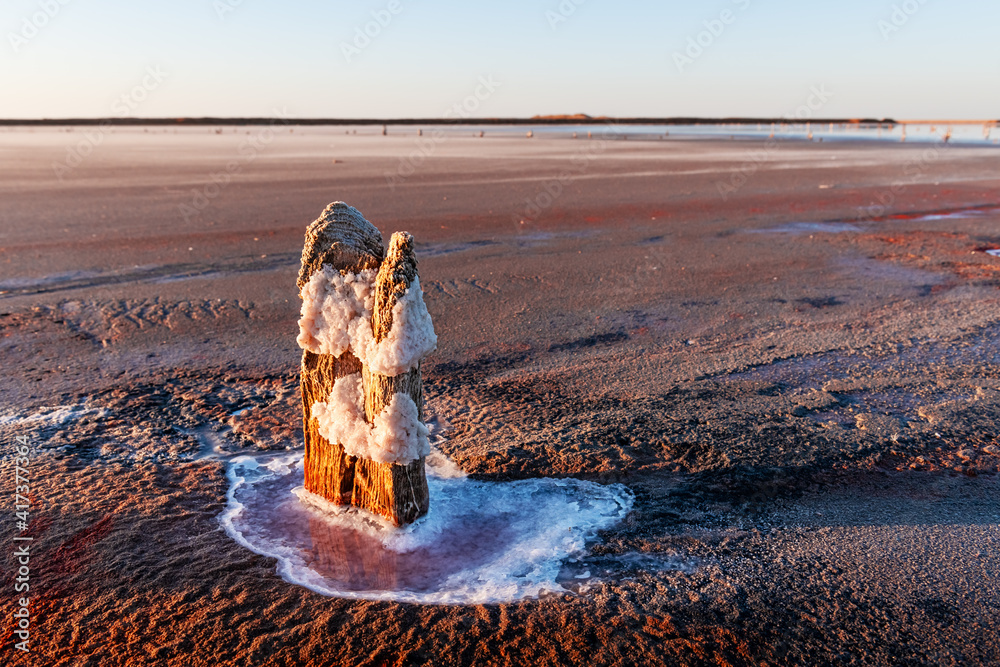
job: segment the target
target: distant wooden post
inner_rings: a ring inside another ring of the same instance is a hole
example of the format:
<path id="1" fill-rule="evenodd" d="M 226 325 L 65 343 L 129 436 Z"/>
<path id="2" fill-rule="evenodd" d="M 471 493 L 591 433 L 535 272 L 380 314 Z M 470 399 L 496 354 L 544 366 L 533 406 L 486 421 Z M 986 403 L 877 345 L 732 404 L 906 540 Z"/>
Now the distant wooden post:
<path id="1" fill-rule="evenodd" d="M 382 463 L 349 455 L 340 443 L 327 441 L 319 432 L 317 421 L 311 414 L 313 404 L 327 400 L 337 379 L 355 373 L 362 373 L 366 419 L 370 424 L 376 415 L 388 405 L 394 393 L 404 393 L 416 403 L 419 420 L 423 418 L 422 386 L 419 366 L 399 376 L 391 377 L 372 373 L 350 349 L 339 356 L 315 353 L 305 350 L 302 357 L 301 383 L 305 445 L 305 489 L 339 505 L 352 505 L 383 516 L 396 525 L 410 523 L 428 511 L 429 497 L 423 456 L 408 464 Z M 329 206 L 307 230 L 298 283 L 299 294 L 315 272 L 326 264 L 342 272 L 358 273 L 366 269 L 377 269 L 372 330 L 377 343 L 386 337 L 392 326 L 392 308 L 417 276 L 412 236 L 405 232 L 393 234 L 388 257 L 383 261 L 384 249 L 379 231 L 354 208 L 337 201 Z"/>

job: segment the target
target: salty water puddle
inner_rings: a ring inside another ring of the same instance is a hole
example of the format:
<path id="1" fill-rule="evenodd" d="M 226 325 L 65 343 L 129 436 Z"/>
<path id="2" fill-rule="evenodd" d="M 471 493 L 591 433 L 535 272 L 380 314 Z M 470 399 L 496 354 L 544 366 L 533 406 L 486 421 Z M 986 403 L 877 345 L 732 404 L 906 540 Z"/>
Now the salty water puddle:
<path id="1" fill-rule="evenodd" d="M 870 218 L 870 222 L 880 222 L 884 221 L 895 222 L 901 221 L 916 222 L 966 220 L 1000 215 L 1000 206 L 988 205 L 952 209 L 920 213 L 900 213 Z M 840 220 L 840 221 L 794 222 L 774 227 L 745 230 L 752 234 L 799 234 L 861 232 L 867 229 L 869 225 L 860 225 L 858 220 L 852 221 Z M 1000 250 L 986 250 L 987 253 L 1000 257 Z"/>
<path id="2" fill-rule="evenodd" d="M 214 278 L 225 275 L 280 270 L 294 265 L 298 258 L 297 254 L 282 253 L 262 256 L 242 256 L 211 264 L 190 263 L 137 265 L 109 271 L 74 271 L 29 278 L 18 278 L 0 281 L 0 298 L 49 293 L 110 285 L 141 283 L 163 284 L 189 280 Z"/>
<path id="3" fill-rule="evenodd" d="M 756 234 L 760 233 L 773 234 L 771 233 L 790 234 L 831 233 L 856 232 L 862 231 L 862 228 L 850 223 L 844 222 L 794 222 L 779 226 L 762 229 L 754 229 L 748 230 L 748 233 Z"/>
<path id="4" fill-rule="evenodd" d="M 285 455 L 239 456 L 228 461 L 228 505 L 220 520 L 228 534 L 251 551 L 278 559 L 278 573 L 287 581 L 329 596 L 435 604 L 468 604 L 506 602 L 565 591 L 566 562 L 578 561 L 598 530 L 610 527 L 626 516 L 635 499 L 626 487 L 569 479 L 534 479 L 503 483 L 473 481 L 437 452 L 427 459 L 431 504 L 430 513 L 407 528 L 395 528 L 364 512 L 335 506 L 303 489 L 303 454 L 299 452 Z"/>
<path id="5" fill-rule="evenodd" d="M 27 414 L 14 412 L 0 414 L 0 427 L 49 426 L 60 426 L 85 416 L 103 416 L 105 410 L 99 409 L 85 408 L 83 403 L 73 405 L 51 406 L 37 408 L 36 411 Z"/>

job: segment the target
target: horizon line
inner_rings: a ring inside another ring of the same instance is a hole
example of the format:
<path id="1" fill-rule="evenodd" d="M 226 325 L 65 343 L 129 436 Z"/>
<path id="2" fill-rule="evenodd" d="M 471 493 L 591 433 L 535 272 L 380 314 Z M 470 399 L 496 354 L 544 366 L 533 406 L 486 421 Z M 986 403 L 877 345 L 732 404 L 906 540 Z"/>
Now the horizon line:
<path id="1" fill-rule="evenodd" d="M 727 117 L 710 117 L 688 116 L 659 117 L 641 116 L 634 117 L 588 116 L 584 114 L 524 117 L 436 118 L 290 118 L 257 116 L 243 117 L 188 116 L 176 117 L 83 117 L 24 119 L 0 119 L 0 126 L 134 125 L 189 125 L 194 126 L 217 125 L 263 125 L 274 124 L 311 126 L 378 125 L 584 125 L 610 124 L 655 125 L 716 125 L 785 124 L 797 125 L 810 124 L 871 125 L 1000 125 L 1000 119 L 935 119 L 899 120 L 892 118 L 798 118 L 741 116 Z"/>

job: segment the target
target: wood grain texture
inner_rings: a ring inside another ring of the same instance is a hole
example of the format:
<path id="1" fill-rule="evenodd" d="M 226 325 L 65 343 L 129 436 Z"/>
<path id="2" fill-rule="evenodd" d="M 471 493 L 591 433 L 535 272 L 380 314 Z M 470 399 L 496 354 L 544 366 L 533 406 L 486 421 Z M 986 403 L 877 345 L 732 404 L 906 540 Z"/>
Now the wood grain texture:
<path id="1" fill-rule="evenodd" d="M 397 301 L 401 298 L 417 276 L 417 264 L 413 247 L 413 236 L 407 232 L 397 232 L 392 235 L 387 254 L 379 269 L 375 284 L 375 297 L 376 303 L 373 313 L 372 326 L 375 339 L 379 342 L 388 335 L 392 325 L 392 310 Z"/>
<path id="2" fill-rule="evenodd" d="M 308 226 L 306 233 L 297 285 L 300 292 L 315 271 L 327 264 L 338 270 L 357 273 L 366 269 L 379 269 L 385 251 L 380 232 L 355 209 L 342 202 L 335 202 L 327 206 L 318 219 Z"/>
<path id="3" fill-rule="evenodd" d="M 397 525 L 411 522 L 427 513 L 429 506 L 429 493 L 426 478 L 424 457 L 405 465 L 393 465 L 382 468 L 370 461 L 359 462 L 355 477 L 355 490 L 363 489 L 367 498 L 380 504 L 371 510 L 391 518 Z M 417 275 L 412 236 L 406 232 L 393 233 L 386 257 L 379 269 L 375 284 L 375 301 L 372 320 L 373 331 L 376 341 L 380 341 L 388 335 L 392 325 L 392 308 L 410 286 Z M 397 376 L 387 376 L 362 369 L 366 420 L 370 422 L 388 405 L 394 393 L 402 393 L 409 396 L 417 406 L 418 418 L 423 419 L 422 381 L 419 367 Z"/>
<path id="4" fill-rule="evenodd" d="M 302 397 L 305 450 L 305 464 L 304 485 L 306 489 L 323 497 L 336 504 L 345 505 L 352 503 L 355 457 L 348 456 L 340 444 L 326 440 L 318 431 L 318 422 L 311 418 L 311 406 L 318 401 L 326 401 L 336 379 L 354 373 L 361 372 L 362 363 L 349 351 L 338 357 L 331 355 L 320 355 L 305 350 L 302 360 L 300 382 Z"/>

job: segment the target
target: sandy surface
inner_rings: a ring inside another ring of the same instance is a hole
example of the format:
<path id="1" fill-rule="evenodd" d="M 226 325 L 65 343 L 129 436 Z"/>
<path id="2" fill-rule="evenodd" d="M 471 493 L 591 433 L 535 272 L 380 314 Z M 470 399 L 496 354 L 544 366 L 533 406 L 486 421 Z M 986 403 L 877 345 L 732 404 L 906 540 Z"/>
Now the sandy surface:
<path id="1" fill-rule="evenodd" d="M 53 171 L 83 134 L 51 130 L 0 132 L 0 271 L 2 494 L 13 505 L 13 437 L 26 434 L 32 442 L 32 655 L 15 652 L 6 611 L 0 655 L 11 665 L 777 664 L 946 665 L 1000 663 L 1000 450 L 995 425 L 1000 396 L 1000 260 L 982 251 L 1000 246 L 1000 163 L 996 149 L 920 145 L 788 142 L 773 150 L 751 141 L 587 141 L 453 137 L 421 147 L 416 136 L 356 136 L 323 129 L 211 131 L 203 128 L 175 134 L 117 130 L 59 181 Z M 627 485 L 637 496 L 632 514 L 593 545 L 582 561 L 592 577 L 563 595 L 498 606 L 426 606 L 329 598 L 286 583 L 271 560 L 244 549 L 219 528 L 228 486 L 223 461 L 201 456 L 213 444 L 230 453 L 300 447 L 295 279 L 305 226 L 334 199 L 352 203 L 385 233 L 405 229 L 415 235 L 424 294 L 441 342 L 424 367 L 427 408 L 452 460 L 476 478 L 495 481 L 558 475 Z M 765 157 L 738 189 L 719 195 L 754 152 Z M 391 188 L 385 179 L 422 151 L 431 153 Z M 4 556 L 4 609 L 14 600 L 12 557 Z M 13 552 L 14 521 L 3 521 L 4 554 Z M 237 167 L 217 190 L 209 185 L 229 162 Z M 892 196 L 887 210 L 860 211 Z"/>

